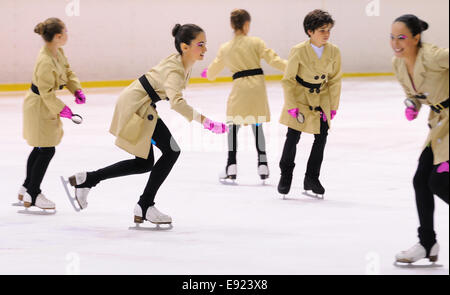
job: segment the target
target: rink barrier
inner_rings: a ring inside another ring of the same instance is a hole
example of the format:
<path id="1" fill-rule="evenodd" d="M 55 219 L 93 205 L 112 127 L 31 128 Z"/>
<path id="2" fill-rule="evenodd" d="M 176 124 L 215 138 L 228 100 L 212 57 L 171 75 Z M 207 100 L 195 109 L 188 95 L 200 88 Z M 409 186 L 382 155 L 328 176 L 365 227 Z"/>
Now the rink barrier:
<path id="1" fill-rule="evenodd" d="M 135 80 L 117 80 L 115 81 L 99 81 L 81 82 L 82 88 L 96 88 L 119 87 L 125 87 L 131 84 Z M 0 92 L 4 92 L 25 91 L 30 89 L 30 83 L 23 83 L 21 84 L 0 84 Z M 191 78 L 189 84 L 215 83 L 220 83 L 233 82 L 232 77 L 220 77 L 213 81 L 203 78 Z M 343 76 L 345 78 L 358 77 L 366 77 L 389 76 L 393 76 L 393 73 L 344 73 Z M 281 75 L 266 75 L 265 78 L 266 81 L 280 81 L 283 76 Z"/>

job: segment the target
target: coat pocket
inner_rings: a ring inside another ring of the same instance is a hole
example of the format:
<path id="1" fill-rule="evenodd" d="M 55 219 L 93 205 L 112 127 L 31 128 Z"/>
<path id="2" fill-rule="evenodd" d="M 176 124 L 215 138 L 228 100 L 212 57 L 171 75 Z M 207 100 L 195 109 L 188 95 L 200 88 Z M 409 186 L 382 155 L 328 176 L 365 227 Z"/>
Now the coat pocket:
<path id="1" fill-rule="evenodd" d="M 142 131 L 144 122 L 145 120 L 135 113 L 134 112 L 131 118 L 130 118 L 128 122 L 124 125 L 119 134 L 119 136 L 132 144 L 136 144 Z"/>

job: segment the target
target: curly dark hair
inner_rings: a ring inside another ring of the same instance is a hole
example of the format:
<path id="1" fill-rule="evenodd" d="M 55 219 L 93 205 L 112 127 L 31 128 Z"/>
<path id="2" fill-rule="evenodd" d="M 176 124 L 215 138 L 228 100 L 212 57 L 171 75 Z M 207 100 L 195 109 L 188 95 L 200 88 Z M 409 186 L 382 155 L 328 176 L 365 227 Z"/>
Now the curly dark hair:
<path id="1" fill-rule="evenodd" d="M 308 31 L 310 30 L 314 32 L 317 29 L 325 25 L 331 24 L 333 27 L 335 22 L 332 17 L 328 12 L 318 9 L 316 9 L 307 14 L 304 20 L 303 24 L 305 32 L 310 38 Z"/>

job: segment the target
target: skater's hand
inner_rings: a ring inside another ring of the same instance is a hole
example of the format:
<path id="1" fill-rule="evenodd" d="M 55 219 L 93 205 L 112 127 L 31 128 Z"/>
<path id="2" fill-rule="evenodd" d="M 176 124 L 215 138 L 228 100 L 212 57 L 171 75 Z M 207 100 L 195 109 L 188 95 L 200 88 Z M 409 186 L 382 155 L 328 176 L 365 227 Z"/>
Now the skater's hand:
<path id="1" fill-rule="evenodd" d="M 333 120 L 337 113 L 337 111 L 335 110 L 331 110 L 331 120 Z"/>
<path id="2" fill-rule="evenodd" d="M 202 71 L 201 76 L 203 78 L 207 78 L 207 70 L 209 69 L 206 68 Z"/>
<path id="3" fill-rule="evenodd" d="M 297 108 L 293 109 L 288 110 L 288 113 L 295 119 L 297 119 L 299 113 L 299 109 Z"/>
<path id="4" fill-rule="evenodd" d="M 228 127 L 225 124 L 217 122 L 211 121 L 210 119 L 206 118 L 203 123 L 204 128 L 209 130 L 213 132 L 214 133 L 219 134 L 228 133 L 229 131 Z"/>
<path id="5" fill-rule="evenodd" d="M 333 110 L 332 109 L 330 113 L 331 117 L 331 119 L 332 121 L 335 116 L 337 112 L 338 111 Z M 326 113 L 321 112 L 321 117 L 325 123 L 326 121 L 327 123 L 327 118 L 325 114 Z"/>
<path id="6" fill-rule="evenodd" d="M 438 167 L 437 169 L 437 173 L 442 173 L 447 172 L 448 174 L 449 170 L 449 162 L 442 162 Z"/>
<path id="7" fill-rule="evenodd" d="M 84 104 L 86 102 L 86 98 L 83 92 L 81 91 L 83 90 L 76 90 L 74 94 L 75 96 L 75 102 L 78 104 Z"/>
<path id="8" fill-rule="evenodd" d="M 66 105 L 60 113 L 60 116 L 66 118 L 71 119 L 73 115 L 73 114 L 69 107 L 67 106 Z"/>
<path id="9" fill-rule="evenodd" d="M 407 107 L 405 111 L 405 115 L 408 121 L 412 121 L 412 120 L 416 119 L 417 115 L 418 115 L 418 111 L 413 107 Z"/>

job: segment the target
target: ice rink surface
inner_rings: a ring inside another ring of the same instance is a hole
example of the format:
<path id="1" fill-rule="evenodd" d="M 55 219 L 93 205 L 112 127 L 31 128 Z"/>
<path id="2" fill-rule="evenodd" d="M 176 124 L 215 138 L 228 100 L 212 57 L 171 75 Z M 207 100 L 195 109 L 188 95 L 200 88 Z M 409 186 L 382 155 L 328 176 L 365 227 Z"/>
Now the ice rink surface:
<path id="1" fill-rule="evenodd" d="M 167 102 L 158 102 L 158 112 L 171 131 L 182 150 L 179 160 L 157 195 L 156 207 L 173 217 L 173 229 L 168 231 L 131 231 L 127 228 L 133 225 L 133 209 L 147 182 L 148 174 L 106 180 L 90 191 L 88 209 L 78 213 L 74 211 L 65 195 L 59 176 L 69 176 L 76 172 L 95 170 L 132 156 L 114 146 L 114 137 L 108 133 L 115 102 L 122 88 L 86 89 L 87 105 L 78 106 L 66 90 L 58 96 L 85 119 L 81 126 L 64 119 L 65 136 L 57 149 L 41 187 L 45 195 L 56 203 L 57 214 L 49 216 L 21 215 L 10 204 L 16 201 L 18 190 L 24 179 L 26 161 L 31 149 L 22 138 L 22 105 L 24 93 L 0 93 L 1 126 L 0 165 L 1 192 L 0 221 L 0 274 L 236 274 L 312 275 L 333 274 L 449 274 L 449 223 L 448 206 L 436 197 L 435 226 L 441 248 L 438 267 L 397 268 L 393 264 L 395 254 L 412 246 L 418 241 L 416 231 L 418 224 L 412 180 L 427 132 L 428 107 L 423 108 L 417 120 L 409 122 L 404 118 L 403 91 L 394 78 L 344 78 L 340 107 L 329 134 L 321 176 L 321 181 L 327 191 L 324 201 L 302 196 L 303 177 L 313 139 L 313 135 L 303 134 L 298 148 L 293 186 L 286 200 L 279 196 L 276 189 L 280 172 L 278 166 L 287 128 L 277 123 L 284 100 L 280 82 L 267 83 L 272 119 L 271 123 L 264 125 L 271 176 L 266 186 L 261 186 L 257 173 L 254 139 L 250 127 L 243 128 L 239 134 L 238 171 L 238 186 L 223 186 L 218 181 L 218 174 L 225 168 L 227 152 L 226 135 L 214 135 L 195 122 L 189 123 L 179 114 L 171 110 Z M 232 84 L 191 84 L 184 94 L 188 102 L 213 120 L 225 120 L 226 100 Z"/>

